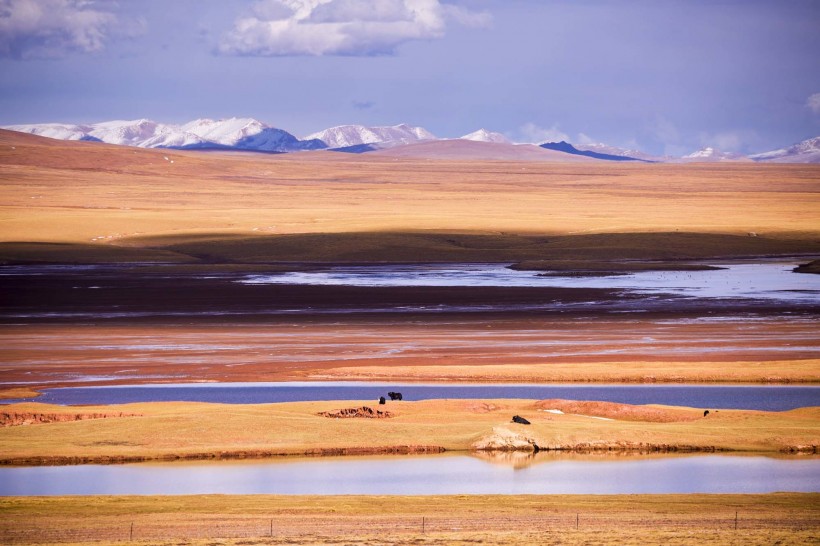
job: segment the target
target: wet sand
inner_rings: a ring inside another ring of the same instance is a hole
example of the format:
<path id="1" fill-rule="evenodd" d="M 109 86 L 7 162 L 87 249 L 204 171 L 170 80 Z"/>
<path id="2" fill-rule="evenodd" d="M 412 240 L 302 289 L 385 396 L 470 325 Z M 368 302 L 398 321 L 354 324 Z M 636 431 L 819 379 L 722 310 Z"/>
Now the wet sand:
<path id="1" fill-rule="evenodd" d="M 754 382 L 820 382 L 820 344 L 813 319 L 749 318 L 721 319 L 660 318 L 570 319 L 454 316 L 420 321 L 409 319 L 396 321 L 312 319 L 277 323 L 169 324 L 50 324 L 8 325 L 0 328 L 1 385 L 5 388 L 24 386 L 32 388 L 109 384 L 203 381 L 262 381 L 337 380 L 555 382 L 576 381 L 627 382 L 702 381 Z"/>
<path id="2" fill-rule="evenodd" d="M 820 382 L 820 338 L 816 333 L 817 306 L 799 301 L 737 300 L 644 295 L 611 289 L 500 287 L 373 287 L 243 284 L 235 281 L 247 273 L 246 269 L 183 270 L 170 274 L 160 267 L 110 267 L 96 268 L 60 268 L 3 276 L 4 298 L 0 313 L 0 389 L 149 382 L 339 380 L 554 382 L 577 381 L 620 382 Z"/>

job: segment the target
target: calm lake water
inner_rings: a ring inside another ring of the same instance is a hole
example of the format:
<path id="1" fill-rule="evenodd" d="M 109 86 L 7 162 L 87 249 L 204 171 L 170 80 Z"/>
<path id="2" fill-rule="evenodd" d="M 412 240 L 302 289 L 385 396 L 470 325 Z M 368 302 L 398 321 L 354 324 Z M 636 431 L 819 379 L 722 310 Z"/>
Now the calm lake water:
<path id="1" fill-rule="evenodd" d="M 712 409 L 750 409 L 780 411 L 809 406 L 820 406 L 820 387 L 808 386 L 618 385 L 577 385 L 573 384 L 539 385 L 470 384 L 466 385 L 408 384 L 382 384 L 351 382 L 285 382 L 281 383 L 204 383 L 108 386 L 47 389 L 37 398 L 38 402 L 62 405 L 97 405 L 163 401 L 189 401 L 236 404 L 253 404 L 298 401 L 331 400 L 376 400 L 390 391 L 401 392 L 405 400 L 442 399 L 487 399 L 500 398 L 523 399 L 564 399 L 605 401 L 633 404 L 660 404 Z M 23 400 L 9 400 L 5 403 L 19 402 Z"/>
<path id="2" fill-rule="evenodd" d="M 552 457 L 545 462 L 517 467 L 463 455 L 442 456 L 296 459 L 258 462 L 230 462 L 20 467 L 0 468 L 0 495 L 144 495 L 233 494 L 337 495 L 543 494 L 760 493 L 784 491 L 797 492 L 820 492 L 820 458 L 787 459 L 752 456 L 707 455 L 637 459 L 621 457 L 579 460 L 570 456 L 565 459 Z"/>
<path id="3" fill-rule="evenodd" d="M 505 264 L 444 264 L 357 266 L 338 266 L 316 271 L 284 273 L 271 275 L 249 275 L 237 282 L 248 284 L 305 284 L 312 285 L 393 286 L 550 287 L 619 289 L 647 294 L 668 294 L 698 298 L 721 298 L 820 302 L 820 276 L 791 272 L 798 263 L 771 262 L 767 263 L 708 263 L 724 269 L 701 271 L 650 271 L 601 277 L 560 276 L 560 273 L 540 277 L 539 272 L 510 270 Z"/>

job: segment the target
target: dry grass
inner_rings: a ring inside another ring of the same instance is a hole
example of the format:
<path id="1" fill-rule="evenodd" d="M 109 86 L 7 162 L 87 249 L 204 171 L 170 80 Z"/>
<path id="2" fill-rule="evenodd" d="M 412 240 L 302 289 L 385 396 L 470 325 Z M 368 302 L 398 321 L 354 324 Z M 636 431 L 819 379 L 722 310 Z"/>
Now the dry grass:
<path id="1" fill-rule="evenodd" d="M 817 494 L 788 494 L 760 495 L 502 496 L 426 496 L 422 497 L 360 496 L 325 497 L 279 496 L 87 497 L 0 498 L 0 539 L 6 544 L 86 544 L 93 543 L 203 545 L 298 544 L 516 544 L 727 544 L 817 544 L 820 500 Z"/>
<path id="2" fill-rule="evenodd" d="M 414 402 L 390 402 L 381 408 L 376 402 L 360 401 L 299 402 L 257 405 L 228 405 L 197 403 L 149 403 L 114 406 L 71 408 L 32 403 L 9 405 L 5 411 L 20 413 L 111 413 L 136 414 L 140 417 L 123 417 L 0 428 L 1 462 L 24 464 L 188 458 L 253 457 L 291 454 L 326 454 L 430 451 L 431 447 L 461 452 L 501 435 L 513 435 L 547 449 L 708 450 L 778 451 L 799 446 L 811 450 L 820 443 L 820 408 L 806 408 L 783 412 L 721 410 L 703 418 L 703 409 L 653 407 L 652 419 L 642 420 L 641 413 L 621 404 L 612 421 L 574 414 L 556 415 L 532 400 L 430 400 Z M 318 413 L 367 406 L 388 410 L 393 416 L 385 419 L 330 419 Z M 529 426 L 511 423 L 512 415 L 521 415 L 533 423 Z M 590 415 L 613 410 L 599 408 Z"/>
<path id="3" fill-rule="evenodd" d="M 703 361 L 691 362 L 671 361 L 581 362 L 564 365 L 553 363 L 462 365 L 430 365 L 404 366 L 400 365 L 344 366 L 325 369 L 307 374 L 308 378 L 316 380 L 431 382 L 454 382 L 539 383 L 546 382 L 623 383 L 820 383 L 820 359 L 800 360 L 782 360 L 750 362 L 719 362 Z"/>
<path id="4" fill-rule="evenodd" d="M 19 388 L 12 388 L 0 390 L 0 399 L 10 399 L 29 398 L 38 396 L 40 393 L 37 391 L 30 388 L 25 388 L 21 387 Z"/>
<path id="5" fill-rule="evenodd" d="M 636 232 L 685 232 L 775 236 L 784 234 L 795 239 L 816 238 L 820 221 L 818 199 L 819 166 L 807 165 L 710 164 L 686 165 L 562 164 L 558 163 L 398 160 L 330 154 L 292 154 L 288 155 L 224 154 L 147 150 L 87 143 L 53 141 L 4 131 L 0 135 L 0 194 L 3 198 L 0 240 L 24 242 L 122 243 L 126 238 L 186 234 L 261 235 L 307 233 L 342 233 L 410 231 L 561 234 Z"/>

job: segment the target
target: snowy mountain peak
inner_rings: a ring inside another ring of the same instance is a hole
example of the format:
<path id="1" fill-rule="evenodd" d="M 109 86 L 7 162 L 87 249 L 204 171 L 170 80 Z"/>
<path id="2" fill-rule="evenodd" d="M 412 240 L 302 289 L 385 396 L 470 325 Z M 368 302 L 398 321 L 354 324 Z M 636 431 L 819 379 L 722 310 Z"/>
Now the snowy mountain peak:
<path id="1" fill-rule="evenodd" d="M 741 154 L 729 152 L 724 152 L 710 146 L 708 146 L 684 156 L 680 159 L 694 161 L 729 161 L 746 160 L 747 158 Z"/>
<path id="2" fill-rule="evenodd" d="M 44 123 L 46 124 L 28 125 L 15 125 L 4 127 L 7 129 L 60 140 L 97 140 L 89 135 L 92 127 L 81 125 L 57 123 Z"/>
<path id="3" fill-rule="evenodd" d="M 324 143 L 317 141 L 301 141 L 286 131 L 270 126 L 252 118 L 231 118 L 223 120 L 198 119 L 180 126 L 159 123 L 145 119 L 126 121 L 120 120 L 103 122 L 89 125 L 75 125 L 53 124 L 10 126 L 9 129 L 65 140 L 95 140 L 113 144 L 152 148 L 222 148 L 277 152 L 325 148 Z"/>
<path id="4" fill-rule="evenodd" d="M 800 142 L 789 147 L 753 155 L 749 157 L 756 161 L 765 161 L 795 163 L 820 163 L 820 137 L 814 137 Z"/>
<path id="5" fill-rule="evenodd" d="M 497 132 L 492 132 L 482 128 L 459 138 L 466 140 L 485 142 L 492 142 L 508 144 L 512 142 L 502 134 Z"/>
<path id="6" fill-rule="evenodd" d="M 328 148 L 343 148 L 365 144 L 388 143 L 407 143 L 422 140 L 431 140 L 436 138 L 433 134 L 421 127 L 416 127 L 405 124 L 400 124 L 393 126 L 380 126 L 370 127 L 359 125 L 344 125 L 330 128 L 307 136 L 306 140 L 315 139 L 320 140 L 326 144 Z"/>

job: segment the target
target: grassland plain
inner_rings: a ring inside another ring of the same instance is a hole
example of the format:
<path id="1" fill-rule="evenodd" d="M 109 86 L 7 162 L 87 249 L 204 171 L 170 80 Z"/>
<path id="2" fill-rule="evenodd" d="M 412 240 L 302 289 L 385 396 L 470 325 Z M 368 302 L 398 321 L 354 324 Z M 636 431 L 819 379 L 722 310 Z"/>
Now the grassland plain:
<path id="1" fill-rule="evenodd" d="M 177 262 L 184 268 L 283 267 L 275 262 L 560 261 L 573 269 L 593 260 L 600 269 L 613 260 L 680 260 L 787 255 L 811 258 L 820 254 L 820 168 L 808 165 L 712 164 L 689 165 L 632 165 L 400 159 L 313 153 L 280 156 L 182 152 L 114 147 L 95 143 L 68 143 L 0 131 L 0 261 L 67 263 Z M 131 541 L 130 525 L 135 522 L 134 542 L 179 544 L 320 543 L 506 543 L 732 544 L 818 543 L 818 495 L 782 495 L 619 497 L 193 497 L 0 499 L 2 541 L 12 543 Z M 533 401 L 438 402 L 407 403 L 390 419 L 328 419 L 315 414 L 355 404 L 321 403 L 240 407 L 203 404 L 148 404 L 126 408 L 141 415 L 2 428 L 0 442 L 5 461 L 54 462 L 57 455 L 83 460 L 194 456 L 211 456 L 217 449 L 238 456 L 420 446 L 467 449 L 505 429 L 543 446 L 586 446 L 721 448 L 770 452 L 818 443 L 816 408 L 777 413 L 721 411 L 704 419 L 700 409 L 656 409 L 673 420 L 623 419 L 604 421 L 578 415 L 548 415 Z M 651 376 L 662 381 L 691 376 L 721 381 L 749 380 L 749 371 L 759 366 L 755 380 L 767 380 L 786 367 L 790 377 L 817 380 L 816 356 L 795 354 L 784 360 L 746 356 L 718 361 L 719 367 L 701 367 L 687 359 L 665 366 L 666 359 L 637 359 L 637 369 L 588 362 L 579 377 L 597 376 L 606 368 L 623 370 L 608 381 Z M 59 408 L 25 404 L 10 411 L 26 413 L 111 412 L 111 408 Z M 428 368 L 448 381 L 470 378 L 469 354 L 446 370 Z M 517 378 L 531 362 L 506 362 L 514 368 L 483 370 L 491 381 Z M 534 425 L 524 433 L 508 422 L 512 411 L 532 418 Z M 110 336 L 115 331 L 90 324 L 72 326 L 80 332 Z M 443 517 L 419 535 L 419 520 L 432 511 Z M 410 366 L 402 371 L 408 377 L 429 378 Z M 45 336 L 53 325 L 37 325 L 32 334 Z M 158 325 L 149 335 L 159 340 L 167 325 Z M 81 352 L 65 364 L 84 367 Z M 577 525 L 584 512 L 595 525 Z M 370 378 L 382 377 L 386 370 L 374 367 Z M 734 530 L 734 512 L 746 513 Z M 380 437 L 383 446 L 363 438 Z M 4 325 L 9 336 L 21 333 Z M 25 347 L 20 362 L 32 355 Z"/>
<path id="2" fill-rule="evenodd" d="M 617 242 L 620 233 L 682 233 L 734 235 L 782 242 L 792 254 L 801 247 L 815 253 L 820 222 L 818 166 L 739 164 L 647 165 L 512 162 L 392 160 L 344 156 L 330 152 L 281 155 L 198 153 L 110 146 L 97 143 L 62 142 L 4 131 L 0 132 L 0 180 L 3 198 L 0 241 L 22 243 L 72 243 L 97 258 L 130 252 L 109 245 L 130 247 L 139 259 L 174 259 L 164 246 L 188 245 L 196 253 L 236 252 L 236 237 L 251 241 L 239 248 L 247 259 L 274 261 L 303 253 L 312 259 L 379 259 L 379 249 L 388 256 L 395 251 L 407 260 L 414 250 L 418 260 L 447 249 L 447 236 L 414 241 L 406 236 L 397 239 L 389 233 L 478 233 L 487 237 L 480 246 L 483 257 L 515 245 L 517 236 L 608 234 L 606 239 L 592 239 L 592 244 L 622 258 Z M 744 254 L 757 245 L 765 254 L 778 243 L 737 240 Z M 358 234 L 340 239 L 304 239 L 307 234 Z M 723 255 L 739 254 L 726 239 L 718 247 Z M 302 237 L 270 243 L 271 236 L 285 234 Z M 653 249 L 661 254 L 669 241 L 658 240 Z M 631 245 L 647 254 L 648 240 Z M 528 259 L 552 259 L 543 253 L 530 253 Z M 533 241 L 519 238 L 516 243 L 532 247 Z M 568 239 L 564 244 L 576 247 L 581 240 Z M 295 247 L 299 252 L 285 252 L 282 245 Z M 699 247 L 696 235 L 688 246 Z M 451 252 L 463 245 L 449 244 Z M 203 251 L 202 240 L 212 244 Z"/>
<path id="3" fill-rule="evenodd" d="M 2 410 L 7 424 L 35 422 L 27 426 L 0 427 L 1 462 L 5 464 L 53 464 L 155 460 L 269 457 L 287 455 L 329 455 L 525 449 L 584 451 L 749 451 L 776 453 L 782 451 L 815 452 L 820 441 L 820 408 L 805 408 L 782 412 L 721 410 L 704 417 L 702 408 L 642 406 L 594 402 L 579 405 L 564 401 L 502 400 L 431 400 L 380 405 L 371 401 L 333 401 L 243 405 L 168 402 L 92 407 L 66 407 L 32 403 L 16 404 Z M 328 418 L 319 413 L 359 407 L 388 410 L 389 418 Z M 525 416 L 533 425 L 512 424 L 512 415 Z M 50 423 L 36 424 L 37 416 L 46 416 Z M 549 409 L 561 409 L 565 414 L 550 414 Z M 111 417 L 83 419 L 74 416 L 105 416 Z"/>
<path id="4" fill-rule="evenodd" d="M 264 495 L 240 496 L 38 497 L 0 499 L 0 539 L 6 544 L 93 544 L 97 543 L 187 545 L 374 544 L 402 545 L 535 544 L 589 545 L 594 544 L 710 544 L 764 545 L 779 544 L 816 544 L 819 538 L 820 500 L 817 494 L 780 493 L 764 495 L 637 495 L 621 496 L 537 495 L 513 496 L 270 496 Z"/>

